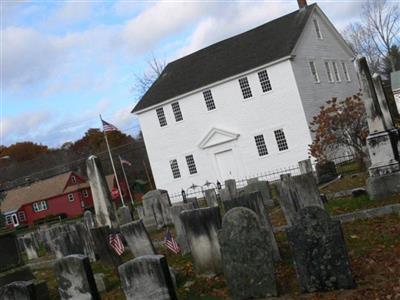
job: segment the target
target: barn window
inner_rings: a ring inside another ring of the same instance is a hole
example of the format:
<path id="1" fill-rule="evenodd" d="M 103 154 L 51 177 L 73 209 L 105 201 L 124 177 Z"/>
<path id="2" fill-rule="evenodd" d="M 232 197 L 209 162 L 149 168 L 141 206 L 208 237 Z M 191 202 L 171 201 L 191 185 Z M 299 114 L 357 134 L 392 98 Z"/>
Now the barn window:
<path id="1" fill-rule="evenodd" d="M 286 139 L 283 129 L 279 129 L 274 131 L 275 136 L 279 151 L 287 150 L 288 149 L 288 145 Z"/>
<path id="2" fill-rule="evenodd" d="M 68 193 L 68 200 L 69 202 L 73 202 L 74 200 L 74 196 L 71 192 L 69 195 Z"/>
<path id="3" fill-rule="evenodd" d="M 86 190 L 86 189 L 82 191 L 84 198 L 88 198 L 89 195 L 88 190 Z"/>
<path id="4" fill-rule="evenodd" d="M 175 159 L 171 160 L 170 161 L 170 165 L 172 173 L 174 179 L 180 178 L 181 176 L 177 160 Z"/>
<path id="5" fill-rule="evenodd" d="M 10 215 L 6 215 L 5 218 L 5 224 L 8 225 L 9 225 L 13 224 L 12 220 L 12 216 Z"/>
<path id="6" fill-rule="evenodd" d="M 314 61 L 310 61 L 309 64 L 311 72 L 313 76 L 314 80 L 315 83 L 319 83 L 320 82 L 319 75 L 318 75 Z"/>
<path id="7" fill-rule="evenodd" d="M 256 146 L 258 151 L 259 156 L 264 156 L 268 154 L 268 151 L 265 143 L 264 136 L 262 135 L 258 135 L 254 137 Z"/>
<path id="8" fill-rule="evenodd" d="M 42 210 L 47 210 L 47 202 L 45 201 L 38 201 L 40 202 L 36 202 L 32 204 L 33 209 L 35 212 L 44 211 Z"/>
<path id="9" fill-rule="evenodd" d="M 156 113 L 159 121 L 160 127 L 163 127 L 167 125 L 167 123 L 163 108 L 161 107 L 156 109 Z"/>
<path id="10" fill-rule="evenodd" d="M 191 174 L 196 174 L 197 172 L 197 170 L 193 155 L 188 155 L 187 157 L 186 155 L 186 160 L 190 175 Z"/>
<path id="11" fill-rule="evenodd" d="M 203 95 L 207 109 L 208 111 L 216 109 L 216 108 L 213 97 L 211 91 L 212 90 L 208 90 L 203 92 Z"/>
<path id="12" fill-rule="evenodd" d="M 240 86 L 243 96 L 244 99 L 251 98 L 252 96 L 251 87 L 250 89 L 249 83 L 247 77 L 246 77 L 239 79 L 239 82 Z"/>
<path id="13" fill-rule="evenodd" d="M 18 218 L 20 222 L 26 221 L 26 215 L 24 211 L 19 211 L 18 214 Z"/>
<path id="14" fill-rule="evenodd" d="M 72 183 L 77 183 L 76 177 L 75 176 L 71 176 L 71 179 Z"/>
<path id="15" fill-rule="evenodd" d="M 171 104 L 172 109 L 175 117 L 175 119 L 178 123 L 178 121 L 182 121 L 183 119 L 182 113 L 180 107 L 179 102 L 175 102 Z"/>
<path id="16" fill-rule="evenodd" d="M 318 21 L 315 19 L 313 19 L 313 22 L 314 26 L 318 39 L 322 39 L 322 36 Z"/>
<path id="17" fill-rule="evenodd" d="M 263 70 L 259 72 L 258 71 L 258 75 L 263 92 L 267 92 L 272 90 L 272 88 L 267 71 L 268 70 Z"/>

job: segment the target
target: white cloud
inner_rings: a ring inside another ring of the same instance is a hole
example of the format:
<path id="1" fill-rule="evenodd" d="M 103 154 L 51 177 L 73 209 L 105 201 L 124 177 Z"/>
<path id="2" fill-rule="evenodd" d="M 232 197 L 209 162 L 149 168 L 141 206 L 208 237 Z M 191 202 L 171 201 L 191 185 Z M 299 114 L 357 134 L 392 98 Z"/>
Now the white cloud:
<path id="1" fill-rule="evenodd" d="M 48 37 L 32 29 L 28 28 L 8 27 L 3 32 L 3 42 L 1 46 L 3 53 L 2 69 L 5 88 L 17 89 L 22 87 L 26 87 L 52 75 L 57 67 L 63 64 L 63 57 L 66 53 L 59 39 Z"/>
<path id="2" fill-rule="evenodd" d="M 88 19 L 91 15 L 92 11 L 92 6 L 93 4 L 89 1 L 84 1 L 80 2 L 74 1 L 66 1 L 62 7 L 57 11 L 53 17 L 54 21 L 65 23 L 72 23 L 77 22 Z"/>
<path id="3" fill-rule="evenodd" d="M 27 112 L 17 115 L 19 116 L 4 118 L 2 121 L 2 125 L 0 128 L 1 132 L 0 133 L 2 142 L 6 145 L 16 141 L 29 140 L 33 137 L 38 133 L 46 129 L 48 123 L 52 118 L 50 112 L 46 111 L 37 111 L 35 112 Z"/>

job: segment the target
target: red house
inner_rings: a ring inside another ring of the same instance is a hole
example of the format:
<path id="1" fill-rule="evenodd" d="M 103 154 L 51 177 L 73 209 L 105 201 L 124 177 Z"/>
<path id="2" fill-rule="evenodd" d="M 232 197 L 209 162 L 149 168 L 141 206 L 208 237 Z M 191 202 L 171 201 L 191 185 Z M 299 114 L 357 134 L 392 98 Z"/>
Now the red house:
<path id="1" fill-rule="evenodd" d="M 90 187 L 88 182 L 75 172 L 68 172 L 41 181 L 35 182 L 28 186 L 21 187 L 8 191 L 3 202 L 1 204 L 1 212 L 5 217 L 6 227 L 15 227 L 21 224 L 34 224 L 35 220 L 42 219 L 50 215 L 58 216 L 62 214 L 67 217 L 73 217 L 83 214 L 85 208 L 92 207 L 93 203 Z"/>

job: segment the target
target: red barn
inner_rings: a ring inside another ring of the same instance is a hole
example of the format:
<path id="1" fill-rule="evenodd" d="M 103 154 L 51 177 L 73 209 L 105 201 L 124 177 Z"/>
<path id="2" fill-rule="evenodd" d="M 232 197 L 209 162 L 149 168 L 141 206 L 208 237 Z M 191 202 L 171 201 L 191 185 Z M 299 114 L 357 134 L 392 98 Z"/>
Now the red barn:
<path id="1" fill-rule="evenodd" d="M 15 227 L 21 224 L 34 224 L 35 220 L 42 219 L 50 215 L 57 216 L 62 214 L 69 218 L 83 214 L 85 208 L 93 207 L 93 201 L 90 189 L 89 183 L 79 175 L 73 172 L 68 172 L 44 180 L 35 182 L 28 186 L 21 187 L 7 191 L 4 201 L 1 204 L 1 212 L 5 215 L 6 226 L 11 227 Z"/>

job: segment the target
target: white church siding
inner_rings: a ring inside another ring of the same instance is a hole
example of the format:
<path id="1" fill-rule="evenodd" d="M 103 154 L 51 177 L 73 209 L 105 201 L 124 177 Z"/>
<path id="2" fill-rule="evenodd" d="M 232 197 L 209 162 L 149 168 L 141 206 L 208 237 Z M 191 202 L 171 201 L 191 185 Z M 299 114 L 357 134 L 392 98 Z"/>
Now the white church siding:
<path id="1" fill-rule="evenodd" d="M 308 124 L 309 124 L 313 117 L 319 113 L 320 107 L 333 97 L 336 97 L 341 100 L 358 92 L 360 88 L 356 72 L 353 63 L 354 54 L 344 45 L 342 40 L 330 22 L 325 16 L 318 6 L 310 17 L 296 46 L 294 53 L 295 57 L 292 61 L 293 68 L 296 80 L 302 100 Z M 310 60 L 314 61 L 320 79 L 320 83 L 315 83 L 311 73 L 309 64 Z M 337 82 L 334 77 L 332 62 L 336 60 L 341 81 Z M 329 82 L 327 73 L 324 64 L 325 60 L 329 63 L 333 78 L 333 82 Z M 313 22 L 316 18 L 323 39 L 318 39 Z M 347 69 L 350 77 L 350 81 L 346 81 L 341 62 L 346 62 Z"/>
<path id="2" fill-rule="evenodd" d="M 183 98 L 178 98 L 139 114 L 139 118 L 145 141 L 155 181 L 158 188 L 166 189 L 172 193 L 180 192 L 181 188 L 187 189 L 192 183 L 202 185 L 208 180 L 213 182 L 224 180 L 228 175 L 221 174 L 220 163 L 230 159 L 228 150 L 232 149 L 234 165 L 231 177 L 239 179 L 284 166 L 295 165 L 298 161 L 307 158 L 307 146 L 311 141 L 310 135 L 293 73 L 292 66 L 289 59 L 267 67 L 272 90 L 263 94 L 257 72 L 265 68 L 254 69 L 248 74 L 241 74 L 229 81 L 205 88 Z M 279 151 L 274 134 L 276 129 L 283 129 L 290 149 L 283 151 Z M 263 134 L 268 151 L 268 156 L 259 157 L 253 136 Z M 247 99 L 243 98 L 238 79 L 247 76 L 253 97 Z M 209 111 L 206 106 L 202 91 L 211 89 L 216 109 Z M 178 101 L 183 117 L 183 121 L 176 122 L 172 111 L 171 102 Z M 197 170 L 197 174 L 190 175 L 186 162 L 185 155 L 193 155 Z M 168 125 L 160 128 L 156 113 L 157 107 L 163 107 Z M 181 178 L 173 179 L 169 162 L 174 158 L 178 162 Z M 214 127 L 213 135 L 204 140 Z M 205 149 L 200 148 L 202 142 L 206 142 Z M 225 140 L 229 142 L 217 144 Z"/>

